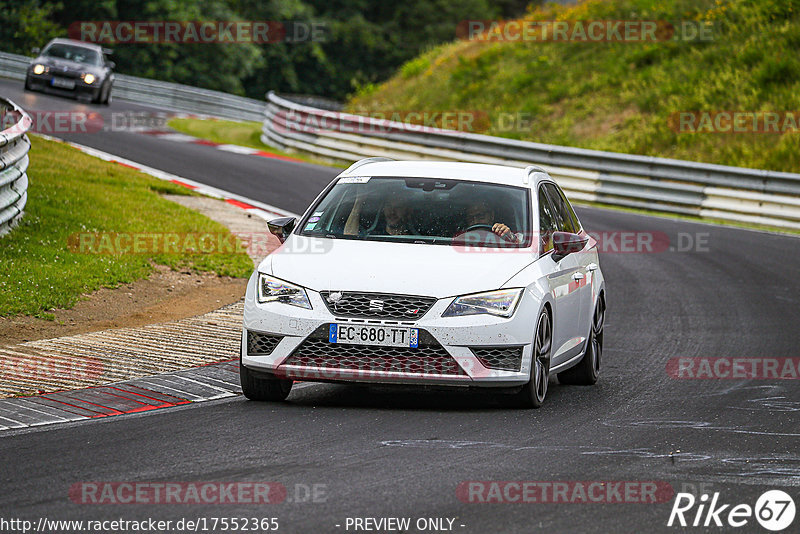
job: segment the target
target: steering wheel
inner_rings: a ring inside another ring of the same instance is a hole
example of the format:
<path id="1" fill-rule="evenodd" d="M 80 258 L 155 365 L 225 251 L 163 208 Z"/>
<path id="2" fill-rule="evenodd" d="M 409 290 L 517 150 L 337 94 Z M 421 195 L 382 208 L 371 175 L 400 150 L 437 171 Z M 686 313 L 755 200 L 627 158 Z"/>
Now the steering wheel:
<path id="1" fill-rule="evenodd" d="M 487 230 L 494 235 L 496 235 L 494 232 L 494 226 L 489 224 L 475 224 L 463 230 L 462 235 L 474 230 L 482 229 Z M 502 236 L 498 236 L 507 241 L 511 242 L 515 242 L 515 236 L 511 231 Z"/>
<path id="2" fill-rule="evenodd" d="M 462 233 L 466 233 L 474 230 L 481 229 L 485 229 L 491 232 L 493 232 L 493 226 L 488 224 L 475 224 L 465 229 Z"/>

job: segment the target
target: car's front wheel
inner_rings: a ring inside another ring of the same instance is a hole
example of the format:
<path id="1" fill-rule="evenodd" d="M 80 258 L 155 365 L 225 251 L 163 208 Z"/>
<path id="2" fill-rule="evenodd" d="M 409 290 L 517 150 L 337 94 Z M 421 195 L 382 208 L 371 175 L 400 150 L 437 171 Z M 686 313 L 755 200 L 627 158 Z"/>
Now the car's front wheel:
<path id="1" fill-rule="evenodd" d="M 285 400 L 290 393 L 293 385 L 293 381 L 284 379 L 272 378 L 264 378 L 256 375 L 240 363 L 240 382 L 244 396 L 250 400 L 257 401 L 273 401 L 277 402 Z"/>
<path id="2" fill-rule="evenodd" d="M 24 89 L 27 91 L 32 91 L 32 88 L 30 82 L 30 78 L 27 76 L 26 76 L 24 85 Z"/>
<path id="3" fill-rule="evenodd" d="M 603 330 L 605 315 L 605 305 L 602 296 L 598 299 L 593 316 L 590 334 L 583 357 L 577 365 L 565 371 L 557 374 L 559 382 L 563 384 L 580 385 L 592 385 L 596 383 L 599 375 L 600 366 L 603 347 Z"/>
<path id="4" fill-rule="evenodd" d="M 108 106 L 112 103 L 112 95 L 113 85 L 109 82 L 108 87 L 105 96 L 102 102 L 103 105 Z"/>
<path id="5" fill-rule="evenodd" d="M 108 105 L 111 87 L 110 83 L 105 82 L 101 87 L 94 101 L 94 103 L 102 105 Z"/>
<path id="6" fill-rule="evenodd" d="M 550 361 L 552 342 L 552 324 L 548 310 L 544 308 L 540 314 L 537 323 L 533 349 L 531 368 L 531 378 L 518 394 L 518 405 L 527 408 L 539 408 L 543 404 L 548 388 Z"/>

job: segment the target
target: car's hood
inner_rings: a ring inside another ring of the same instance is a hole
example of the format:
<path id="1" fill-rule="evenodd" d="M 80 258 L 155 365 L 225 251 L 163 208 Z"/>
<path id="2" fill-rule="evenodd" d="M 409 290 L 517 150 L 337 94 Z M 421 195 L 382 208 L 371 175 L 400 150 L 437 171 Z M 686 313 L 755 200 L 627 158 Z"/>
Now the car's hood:
<path id="1" fill-rule="evenodd" d="M 535 259 L 531 251 L 486 249 L 468 251 L 462 248 L 444 245 L 393 243 L 369 241 L 323 239 L 291 235 L 285 244 L 265 259 L 259 267 L 260 271 L 316 291 L 335 290 L 428 295 L 440 298 L 500 288 L 505 282 Z"/>

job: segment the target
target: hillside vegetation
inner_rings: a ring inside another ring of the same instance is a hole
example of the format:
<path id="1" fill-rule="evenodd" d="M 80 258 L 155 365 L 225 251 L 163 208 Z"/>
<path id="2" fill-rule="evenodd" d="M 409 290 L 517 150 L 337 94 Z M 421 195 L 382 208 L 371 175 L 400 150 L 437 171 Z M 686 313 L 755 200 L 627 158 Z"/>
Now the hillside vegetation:
<path id="1" fill-rule="evenodd" d="M 236 42 L 196 42 L 191 39 L 149 42 L 122 37 L 123 42 L 103 39 L 102 43 L 114 49 L 118 73 L 175 82 L 263 99 L 267 90 L 289 93 L 304 93 L 342 99 L 359 87 L 387 79 L 401 64 L 428 47 L 451 39 L 460 20 L 474 18 L 513 17 L 525 13 L 525 5 L 542 0 L 408 0 L 395 4 L 371 0 L 0 0 L 0 51 L 28 54 L 32 47 L 42 47 L 50 38 L 71 36 L 87 40 L 97 39 L 101 31 L 80 32 L 81 22 L 92 22 L 101 28 L 104 22 L 252 22 L 271 22 L 270 42 L 262 42 L 244 37 Z"/>
<path id="2" fill-rule="evenodd" d="M 477 120 L 478 132 L 553 144 L 787 171 L 800 172 L 800 129 L 791 121 L 800 114 L 800 0 L 588 0 L 577 5 L 541 7 L 528 13 L 523 21 L 563 21 L 622 20 L 669 21 L 677 28 L 685 21 L 708 32 L 712 38 L 687 40 L 677 38 L 629 42 L 501 40 L 497 34 L 485 34 L 481 40 L 464 39 L 434 48 L 403 65 L 394 77 L 380 86 L 367 88 L 350 101 L 349 108 L 354 112 L 429 111 L 459 110 L 485 112 L 484 120 Z M 709 133 L 709 123 L 692 122 L 706 131 L 691 133 L 679 129 L 677 112 L 704 112 L 735 111 L 753 112 L 760 122 L 770 111 L 780 114 L 780 133 Z"/>

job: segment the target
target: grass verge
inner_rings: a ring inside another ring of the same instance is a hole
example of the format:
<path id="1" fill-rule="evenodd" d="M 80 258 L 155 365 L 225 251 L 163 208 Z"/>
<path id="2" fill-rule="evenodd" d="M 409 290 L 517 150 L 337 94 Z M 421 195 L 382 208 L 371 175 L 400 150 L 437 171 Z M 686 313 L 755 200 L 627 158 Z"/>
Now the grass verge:
<path id="1" fill-rule="evenodd" d="M 227 228 L 191 210 L 162 198 L 158 193 L 189 194 L 185 188 L 150 177 L 128 168 L 96 159 L 66 145 L 32 136 L 29 174 L 30 182 L 25 216 L 13 231 L 0 239 L 0 316 L 24 314 L 53 318 L 47 311 L 54 308 L 69 308 L 85 294 L 103 287 L 113 288 L 149 276 L 155 263 L 175 268 L 214 272 L 224 276 L 247 277 L 252 269 L 252 262 L 245 253 L 233 250 L 225 253 L 203 254 L 159 253 L 155 251 L 137 254 L 123 253 L 86 254 L 69 245 L 82 233 L 116 233 L 120 234 L 201 233 L 232 239 Z"/>
<path id="2" fill-rule="evenodd" d="M 257 122 L 241 122 L 210 119 L 175 118 L 168 121 L 168 126 L 179 132 L 216 143 L 229 144 L 253 148 L 270 152 L 283 156 L 295 158 L 313 164 L 343 168 L 345 166 L 298 152 L 289 152 L 264 144 L 261 140 L 262 124 Z"/>

